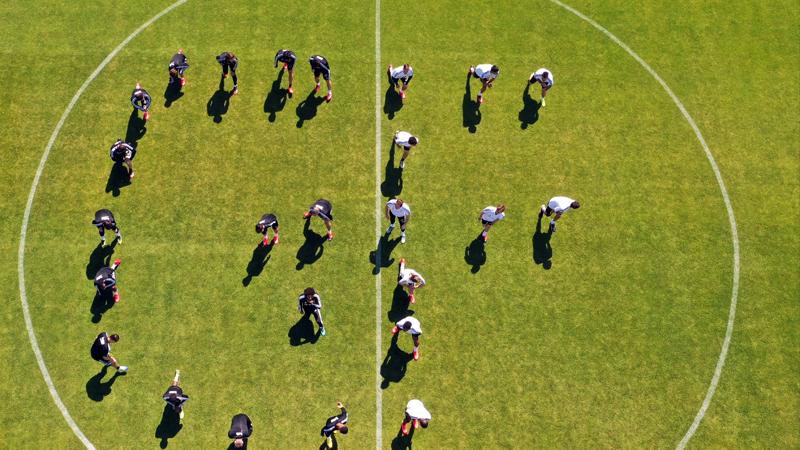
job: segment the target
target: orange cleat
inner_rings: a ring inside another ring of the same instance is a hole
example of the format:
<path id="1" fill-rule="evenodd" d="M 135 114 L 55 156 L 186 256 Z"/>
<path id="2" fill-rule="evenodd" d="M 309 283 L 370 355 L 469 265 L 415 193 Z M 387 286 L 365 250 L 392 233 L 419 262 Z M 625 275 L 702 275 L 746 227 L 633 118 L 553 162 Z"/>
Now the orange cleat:
<path id="1" fill-rule="evenodd" d="M 147 111 L 145 111 L 143 115 L 143 119 L 146 121 L 148 121 L 150 117 L 150 113 Z"/>
<path id="2" fill-rule="evenodd" d="M 413 357 L 414 361 L 415 361 L 419 360 L 420 356 L 420 354 L 418 350 L 415 350 L 413 353 Z"/>
<path id="3" fill-rule="evenodd" d="M 119 303 L 120 299 L 120 296 L 118 292 L 114 292 L 113 297 L 114 303 Z"/>
<path id="4" fill-rule="evenodd" d="M 409 430 L 408 423 L 404 422 L 401 426 L 401 432 L 403 436 L 408 436 L 409 432 Z"/>
<path id="5" fill-rule="evenodd" d="M 392 328 L 392 335 L 394 335 L 398 333 L 399 329 L 396 325 Z"/>
<path id="6" fill-rule="evenodd" d="M 334 236 L 332 232 L 328 232 L 327 235 L 327 240 L 330 241 L 332 240 Z"/>
<path id="7" fill-rule="evenodd" d="M 325 102 L 328 103 L 332 100 L 332 93 L 328 93 L 325 98 Z"/>
<path id="8" fill-rule="evenodd" d="M 411 304 L 415 304 L 416 302 L 415 296 L 412 293 L 411 295 L 410 293 L 409 298 Z"/>
<path id="9" fill-rule="evenodd" d="M 274 245 L 280 244 L 279 243 L 279 236 L 276 234 L 273 239 L 272 241 Z"/>
<path id="10" fill-rule="evenodd" d="M 181 78 L 181 79 L 180 83 L 181 87 L 185 86 L 187 82 L 185 78 Z"/>

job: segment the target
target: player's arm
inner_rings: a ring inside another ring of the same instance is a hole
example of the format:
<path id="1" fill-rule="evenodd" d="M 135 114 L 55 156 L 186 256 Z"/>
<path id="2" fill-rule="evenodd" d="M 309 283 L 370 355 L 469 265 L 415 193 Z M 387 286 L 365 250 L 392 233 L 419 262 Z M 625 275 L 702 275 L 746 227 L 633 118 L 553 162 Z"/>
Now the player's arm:
<path id="1" fill-rule="evenodd" d="M 406 225 L 410 222 L 412 214 L 412 213 L 409 212 L 405 217 L 405 221 Z"/>
<path id="2" fill-rule="evenodd" d="M 321 297 L 317 294 L 316 294 L 312 297 L 312 301 L 311 303 L 315 308 L 320 309 L 322 308 Z"/>

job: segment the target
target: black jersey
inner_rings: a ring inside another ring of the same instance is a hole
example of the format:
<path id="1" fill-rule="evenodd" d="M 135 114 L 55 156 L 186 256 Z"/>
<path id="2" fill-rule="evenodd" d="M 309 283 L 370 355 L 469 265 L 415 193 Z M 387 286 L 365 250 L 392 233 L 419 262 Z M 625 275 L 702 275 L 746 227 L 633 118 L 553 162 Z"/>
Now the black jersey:
<path id="1" fill-rule="evenodd" d="M 241 413 L 236 415 L 232 418 L 231 427 L 228 434 L 229 438 L 235 439 L 238 438 L 247 438 L 251 436 L 253 429 L 252 424 L 248 416 Z"/>
<path id="2" fill-rule="evenodd" d="M 113 161 L 118 162 L 122 162 L 127 159 L 128 160 L 134 159 L 136 152 L 135 148 L 129 143 L 125 142 L 120 139 L 115 142 L 111 147 L 109 151 L 110 157 Z"/>
<path id="3" fill-rule="evenodd" d="M 322 436 L 330 436 L 336 429 L 336 424 L 346 424 L 349 418 L 346 409 L 342 406 L 340 415 L 333 416 L 328 418 L 324 427 L 322 428 L 321 433 Z"/>
<path id="4" fill-rule="evenodd" d="M 185 395 L 182 390 L 179 386 L 170 386 L 162 396 L 163 400 L 172 406 L 177 408 L 181 406 L 189 399 L 188 395 Z"/>
<path id="5" fill-rule="evenodd" d="M 279 62 L 286 63 L 289 69 L 293 69 L 297 58 L 295 53 L 293 51 L 286 49 L 280 49 L 276 54 L 274 60 L 275 66 L 276 68 Z"/>
<path id="6" fill-rule="evenodd" d="M 234 71 L 236 71 L 238 67 L 238 63 L 239 61 L 237 57 L 233 53 L 229 52 L 224 52 L 216 57 L 217 60 L 221 65 L 226 66 L 226 65 Z"/>
<path id="7" fill-rule="evenodd" d="M 94 278 L 94 283 L 99 290 L 107 289 L 114 286 L 116 283 L 116 271 L 108 267 L 102 267 L 96 274 Z"/>
<path id="8" fill-rule="evenodd" d="M 107 209 L 103 209 L 96 211 L 94 221 L 93 219 L 92 224 L 99 228 L 103 228 L 111 230 L 117 227 L 114 217 L 111 211 Z"/>
<path id="9" fill-rule="evenodd" d="M 110 340 L 108 334 L 105 332 L 101 332 L 97 337 L 93 343 L 91 349 L 91 357 L 95 360 L 100 361 L 104 360 L 102 359 L 109 354 L 111 350 Z"/>
<path id="10" fill-rule="evenodd" d="M 307 299 L 306 294 L 301 294 L 298 298 L 298 311 L 302 312 L 308 310 L 321 309 L 322 305 L 321 298 L 318 293 L 315 292 L 311 299 Z"/>
<path id="11" fill-rule="evenodd" d="M 268 213 L 263 215 L 261 219 L 256 226 L 256 231 L 259 233 L 266 234 L 269 228 L 278 229 L 278 220 L 276 216 L 272 213 Z"/>
<path id="12" fill-rule="evenodd" d="M 309 210 L 318 214 L 322 218 L 326 220 L 333 220 L 332 211 L 332 206 L 331 202 L 325 199 L 319 199 L 310 206 Z"/>
<path id="13" fill-rule="evenodd" d="M 309 62 L 312 68 L 315 72 L 319 71 L 326 75 L 326 80 L 330 75 L 331 71 L 330 66 L 326 58 L 320 55 L 314 55 L 309 58 Z"/>
<path id="14" fill-rule="evenodd" d="M 182 53 L 176 53 L 171 59 L 169 66 L 169 70 L 175 70 L 182 71 L 188 68 L 189 66 L 187 61 L 187 57 Z"/>

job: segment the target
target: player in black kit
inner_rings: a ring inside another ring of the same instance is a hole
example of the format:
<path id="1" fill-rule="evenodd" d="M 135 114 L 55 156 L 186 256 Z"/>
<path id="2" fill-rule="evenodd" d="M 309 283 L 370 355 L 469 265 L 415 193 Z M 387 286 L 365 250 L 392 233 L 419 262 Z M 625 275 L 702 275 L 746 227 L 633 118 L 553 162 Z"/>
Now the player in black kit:
<path id="1" fill-rule="evenodd" d="M 321 298 L 318 293 L 313 287 L 310 287 L 305 289 L 303 293 L 298 298 L 298 311 L 302 314 L 309 315 L 313 315 L 319 327 L 319 332 L 321 336 L 326 336 L 326 331 L 322 319 L 320 310 L 322 306 Z"/>
<path id="2" fill-rule="evenodd" d="M 103 209 L 96 211 L 95 216 L 91 223 L 97 227 L 101 238 L 101 244 L 105 245 L 106 241 L 105 230 L 113 230 L 116 235 L 117 243 L 121 244 L 122 240 L 121 233 L 112 212 L 107 209 Z"/>
<path id="3" fill-rule="evenodd" d="M 171 385 L 163 395 L 162 398 L 173 410 L 173 411 L 179 415 L 179 419 L 183 419 L 185 415 L 183 409 L 183 404 L 189 399 L 188 395 L 185 395 L 179 385 L 180 371 L 176 369 L 175 375 Z"/>
<path id="4" fill-rule="evenodd" d="M 296 55 L 293 51 L 286 49 L 281 49 L 276 54 L 274 60 L 275 68 L 277 68 L 279 62 L 283 63 L 282 70 L 287 70 L 289 75 L 288 86 L 287 92 L 290 96 L 294 94 L 293 84 L 295 71 L 293 70 L 297 59 Z"/>
<path id="5" fill-rule="evenodd" d="M 333 434 L 338 431 L 343 434 L 347 434 L 349 430 L 346 425 L 349 418 L 345 408 L 341 402 L 337 402 L 337 406 L 342 412 L 338 415 L 334 416 L 328 418 L 324 427 L 322 429 L 320 434 L 326 438 L 327 449 L 333 448 Z"/>
<path id="6" fill-rule="evenodd" d="M 106 366 L 112 366 L 120 373 L 124 373 L 128 371 L 128 366 L 121 366 L 113 355 L 110 353 L 111 349 L 111 343 L 115 343 L 119 341 L 119 335 L 115 334 L 109 335 L 104 331 L 97 336 L 92 345 L 90 352 L 92 358 Z"/>
<path id="7" fill-rule="evenodd" d="M 273 213 L 268 213 L 263 215 L 260 221 L 255 225 L 256 232 L 263 235 L 263 239 L 262 243 L 265 247 L 270 244 L 270 240 L 268 238 L 268 230 L 271 228 L 274 232 L 274 236 L 271 243 L 278 245 L 279 241 L 279 227 L 277 218 Z"/>
<path id="8" fill-rule="evenodd" d="M 238 94 L 238 80 L 236 72 L 239 62 L 238 58 L 231 52 L 224 52 L 219 55 L 216 58 L 222 69 L 222 78 L 227 78 L 229 70 L 231 74 L 234 86 L 233 85 L 232 95 Z"/>
<path id="9" fill-rule="evenodd" d="M 316 85 L 314 92 L 318 92 L 320 88 L 320 82 L 319 78 L 321 74 L 326 82 L 328 90 L 325 99 L 326 102 L 330 102 L 332 98 L 332 84 L 330 79 L 331 71 L 330 66 L 326 58 L 320 55 L 314 55 L 309 58 L 309 62 L 314 75 Z"/>
<path id="10" fill-rule="evenodd" d="M 110 158 L 117 163 L 124 163 L 128 168 L 128 176 L 132 179 L 135 175 L 132 162 L 136 154 L 136 149 L 132 144 L 122 141 L 122 139 L 118 139 L 111 147 L 109 151 Z"/>
<path id="11" fill-rule="evenodd" d="M 114 303 L 118 303 L 120 300 L 118 289 L 116 283 L 116 270 L 121 263 L 121 259 L 116 259 L 112 266 L 99 269 L 94 278 L 94 284 L 96 288 L 98 296 L 105 296 L 109 292 L 113 293 L 113 297 Z"/>
<path id="12" fill-rule="evenodd" d="M 139 83 L 137 83 L 136 86 L 131 95 L 131 103 L 136 110 L 143 112 L 143 118 L 145 121 L 149 120 L 150 115 L 149 110 L 152 100 L 150 95 L 147 91 L 143 89 Z"/>
<path id="13" fill-rule="evenodd" d="M 308 221 L 313 216 L 319 216 L 324 221 L 327 231 L 327 238 L 329 241 L 333 239 L 332 226 L 333 217 L 332 214 L 332 204 L 327 199 L 319 199 L 313 203 L 303 217 Z"/>
<path id="14" fill-rule="evenodd" d="M 233 443 L 235 448 L 241 448 L 245 446 L 248 438 L 250 437 L 253 431 L 251 420 L 246 414 L 241 413 L 236 415 L 232 418 L 231 427 L 228 433 L 229 438 L 234 439 Z"/>
<path id="15" fill-rule="evenodd" d="M 176 53 L 172 58 L 169 64 L 170 83 L 179 82 L 181 87 L 186 85 L 186 79 L 184 75 L 185 70 L 189 67 L 187 60 L 182 48 Z"/>

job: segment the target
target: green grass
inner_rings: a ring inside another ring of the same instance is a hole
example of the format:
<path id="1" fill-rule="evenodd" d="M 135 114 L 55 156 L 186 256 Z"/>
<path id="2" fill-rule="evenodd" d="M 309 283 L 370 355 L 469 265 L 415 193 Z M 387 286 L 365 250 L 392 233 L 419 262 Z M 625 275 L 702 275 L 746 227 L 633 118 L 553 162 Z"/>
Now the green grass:
<path id="1" fill-rule="evenodd" d="M 402 255 L 429 280 L 412 309 L 423 325 L 422 360 L 409 363 L 403 378 L 382 390 L 383 446 L 398 448 L 397 433 L 407 399 L 421 398 L 434 415 L 430 428 L 414 435 L 415 448 L 674 448 L 692 422 L 710 381 L 726 327 L 732 278 L 730 229 L 718 186 L 692 130 L 656 82 L 616 44 L 552 3 L 527 7 L 506 1 L 479 8 L 443 0 L 418 4 L 382 1 L 381 67 L 411 62 L 416 73 L 404 108 L 375 124 L 374 8 L 370 2 L 268 4 L 188 2 L 146 30 L 110 63 L 80 99 L 56 142 L 40 183 L 28 231 L 25 273 L 32 316 L 50 373 L 71 415 L 98 448 L 157 448 L 163 391 L 177 366 L 190 397 L 184 426 L 168 448 L 220 448 L 228 444 L 225 434 L 233 413 L 248 412 L 256 426 L 250 448 L 318 448 L 321 423 L 344 400 L 351 414 L 351 433 L 339 438 L 341 448 L 372 448 L 375 444 L 375 283 L 370 253 L 375 250 L 375 126 L 383 133 L 382 165 L 388 163 L 392 131 L 406 128 L 422 138 L 406 164 L 401 195 L 414 209 L 407 245 L 395 247 L 381 272 L 382 356 L 389 350 L 391 320 L 400 315 L 394 298 L 396 261 Z M 571 4 L 615 33 L 658 71 L 692 113 L 721 167 L 736 213 L 741 244 L 741 289 L 732 346 L 716 397 L 690 446 L 698 448 L 794 448 L 800 446 L 798 335 L 798 112 L 800 108 L 798 6 L 787 2 L 766 6 L 756 3 L 606 4 Z M 69 98 L 107 53 L 142 22 L 170 3 L 72 6 L 53 0 L 32 9 L 4 4 L 2 55 L 22 55 L 23 66 L 1 74 L 10 91 L 0 117 L 3 232 L 0 283 L 8 301 L 0 308 L 4 387 L 0 391 L 0 448 L 80 448 L 49 398 L 27 340 L 17 291 L 16 254 L 22 210 L 41 151 Z M 89 221 L 100 206 L 114 210 L 126 239 L 113 253 L 124 261 L 118 275 L 123 300 L 94 324 L 90 310 L 93 293 L 86 266 L 97 240 Z M 136 159 L 137 178 L 116 195 L 105 190 L 110 168 L 106 148 L 125 133 L 130 111 L 127 99 L 136 80 L 151 91 L 155 105 Z M 297 251 L 304 241 L 301 212 L 319 196 L 333 200 L 336 237 L 317 262 L 298 267 Z M 122 335 L 113 352 L 131 369 L 100 402 L 87 396 L 87 384 L 99 367 L 87 357 L 92 337 L 103 329 Z M 550 269 L 534 262 L 536 208 L 560 193 L 580 199 L 583 207 L 566 215 L 553 236 Z M 321 290 L 328 335 L 314 344 L 291 346 L 287 333 L 297 320 L 295 297 L 309 284 Z M 305 58 L 314 52 L 327 56 L 333 67 L 334 100 L 299 125 L 297 108 L 312 86 Z M 271 118 L 264 105 L 276 75 L 271 56 L 281 47 L 295 48 L 299 57 L 295 96 Z M 465 113 L 464 83 L 469 64 L 499 64 L 502 72 L 472 131 Z M 240 56 L 240 91 L 217 124 L 206 109 L 219 80 L 214 56 L 227 49 Z M 260 274 L 243 286 L 257 238 L 252 225 L 267 210 L 281 218 L 281 240 Z M 524 81 L 539 65 L 551 68 L 557 81 L 535 123 L 521 127 Z M 506 202 L 509 217 L 492 230 L 485 263 L 473 269 L 464 252 L 481 229 L 475 218 L 484 205 Z M 165 63 L 177 47 L 185 48 L 191 65 L 184 97 L 164 108 Z M 401 335 L 399 347 L 410 352 L 410 338 Z"/>

